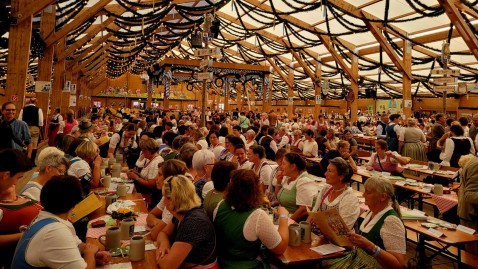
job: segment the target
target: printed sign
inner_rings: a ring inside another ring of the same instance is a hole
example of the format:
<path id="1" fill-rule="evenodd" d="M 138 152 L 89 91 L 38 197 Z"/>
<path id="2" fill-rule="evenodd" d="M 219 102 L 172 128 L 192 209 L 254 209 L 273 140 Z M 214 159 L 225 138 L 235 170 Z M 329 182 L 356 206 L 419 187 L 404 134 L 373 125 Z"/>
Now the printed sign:
<path id="1" fill-rule="evenodd" d="M 51 91 L 51 82 L 49 81 L 36 81 L 35 84 L 35 92 L 40 92 L 47 93 Z"/>

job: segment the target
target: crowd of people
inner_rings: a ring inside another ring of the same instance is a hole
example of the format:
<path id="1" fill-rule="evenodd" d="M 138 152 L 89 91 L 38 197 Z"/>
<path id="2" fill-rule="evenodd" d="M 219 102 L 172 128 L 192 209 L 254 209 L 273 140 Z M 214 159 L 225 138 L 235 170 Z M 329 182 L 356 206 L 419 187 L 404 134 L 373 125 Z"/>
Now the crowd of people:
<path id="1" fill-rule="evenodd" d="M 358 164 L 358 146 L 355 138 L 362 136 L 376 136 L 375 150 L 365 168 L 371 170 L 399 173 L 410 160 L 435 161 L 444 166 L 462 167 L 460 179 L 468 184 L 460 186 L 460 201 L 458 213 L 463 225 L 477 229 L 476 213 L 478 208 L 476 168 L 467 166 L 478 162 L 474 154 L 477 141 L 478 114 L 474 116 L 470 127 L 466 118 L 458 121 L 448 120 L 440 113 L 428 118 L 403 120 L 399 114 L 360 114 L 357 123 L 320 114 L 317 120 L 299 115 L 291 119 L 273 111 L 269 113 L 241 112 L 236 109 L 230 113 L 207 113 L 206 127 L 199 126 L 199 114 L 156 111 L 134 113 L 108 108 L 97 109 L 88 116 L 75 120 L 71 111 L 62 116 L 58 109 L 48 124 L 48 145 L 37 154 L 38 134 L 40 115 L 33 102 L 22 110 L 23 121 L 15 118 L 16 107 L 11 101 L 2 105 L 2 125 L 10 125 L 10 137 L 0 138 L 0 175 L 2 179 L 0 186 L 0 265 L 6 268 L 22 266 L 60 268 L 94 268 L 95 263 L 106 263 L 110 258 L 109 253 L 100 251 L 93 245 L 83 243 L 84 236 L 67 221 L 68 213 L 81 198 L 100 185 L 101 169 L 105 158 L 121 158 L 129 179 L 133 180 L 136 190 L 143 195 L 150 210 L 146 221 L 157 244 L 156 258 L 159 268 L 266 268 L 266 260 L 261 258 L 261 244 L 275 254 L 284 253 L 288 243 L 288 219 L 298 222 L 308 219 L 308 210 L 317 211 L 337 209 L 349 229 L 353 231 L 360 214 L 360 205 L 349 184 Z M 405 263 L 405 231 L 393 186 L 384 178 L 372 177 L 365 182 L 364 203 L 371 209 L 357 230 L 348 235 L 355 248 L 343 258 L 328 261 L 327 266 L 334 268 L 402 268 Z M 16 186 L 23 173 L 31 169 L 30 158 L 38 171 L 17 193 Z M 274 212 L 278 220 L 277 229 L 267 211 L 272 206 L 277 206 Z M 316 184 L 315 177 L 325 177 L 325 185 Z M 319 162 L 308 162 L 306 158 L 321 158 Z M 41 243 L 43 252 L 31 248 Z M 460 162 L 461 156 L 469 156 L 466 163 Z M 54 229 L 62 232 L 50 235 Z M 67 189 L 72 195 L 64 195 Z M 37 140 L 33 147 L 34 136 Z"/>

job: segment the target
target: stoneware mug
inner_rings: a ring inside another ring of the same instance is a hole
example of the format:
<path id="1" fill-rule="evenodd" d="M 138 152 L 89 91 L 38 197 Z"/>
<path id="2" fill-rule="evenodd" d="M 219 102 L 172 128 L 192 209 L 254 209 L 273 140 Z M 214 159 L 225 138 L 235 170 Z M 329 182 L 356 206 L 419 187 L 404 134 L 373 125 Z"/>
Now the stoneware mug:
<path id="1" fill-rule="evenodd" d="M 105 187 L 108 188 L 109 188 L 111 181 L 111 176 L 109 176 L 105 175 L 104 177 L 100 179 L 101 184 Z"/>
<path id="2" fill-rule="evenodd" d="M 125 247 L 128 249 L 129 255 L 129 260 L 132 261 L 139 261 L 144 259 L 145 253 L 145 241 L 143 237 L 141 236 L 134 236 L 130 239 L 130 243 Z"/>
<path id="3" fill-rule="evenodd" d="M 301 241 L 304 243 L 311 243 L 311 225 L 309 222 L 305 221 L 301 221 L 299 224 L 301 229 Z"/>
<path id="4" fill-rule="evenodd" d="M 299 225 L 300 224 L 290 224 L 288 228 L 289 230 L 289 246 L 299 246 L 301 243 L 301 229 Z"/>
<path id="5" fill-rule="evenodd" d="M 120 247 L 120 242 L 121 236 L 119 227 L 110 227 L 106 232 L 106 234 L 102 235 L 98 238 L 98 241 L 103 245 L 104 245 L 106 250 L 116 249 Z"/>
<path id="6" fill-rule="evenodd" d="M 127 218 L 123 220 L 122 220 L 120 224 L 121 236 L 121 240 L 128 240 L 133 236 L 134 232 L 134 226 L 135 222 L 133 218 Z"/>
<path id="7" fill-rule="evenodd" d="M 117 195 L 120 196 L 125 196 L 127 194 L 131 187 L 130 186 L 125 184 L 126 183 L 122 183 L 117 185 Z"/>
<path id="8" fill-rule="evenodd" d="M 105 208 L 107 209 L 109 205 L 115 202 L 116 202 L 117 198 L 118 198 L 117 195 L 113 194 L 110 194 L 105 197 Z"/>

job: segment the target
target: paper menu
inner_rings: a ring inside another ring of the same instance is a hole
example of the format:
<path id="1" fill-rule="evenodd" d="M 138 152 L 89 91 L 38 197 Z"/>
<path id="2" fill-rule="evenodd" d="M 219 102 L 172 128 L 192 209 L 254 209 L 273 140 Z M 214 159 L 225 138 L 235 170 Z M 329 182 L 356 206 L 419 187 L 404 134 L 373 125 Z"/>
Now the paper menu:
<path id="1" fill-rule="evenodd" d="M 342 247 L 334 245 L 335 244 L 323 244 L 325 245 L 320 245 L 316 247 L 310 248 L 312 250 L 322 255 L 326 255 L 342 251 L 345 251 L 346 249 Z"/>
<path id="2" fill-rule="evenodd" d="M 354 246 L 353 245 L 348 238 L 349 229 L 340 215 L 337 210 L 337 209 L 333 208 L 325 211 L 317 212 L 309 212 L 309 216 L 312 222 L 314 222 L 320 230 L 325 236 L 329 241 L 339 246 L 350 248 Z"/>
<path id="3" fill-rule="evenodd" d="M 69 220 L 73 223 L 83 218 L 94 211 L 102 206 L 102 203 L 97 197 L 94 193 L 90 193 L 86 198 L 76 205 L 70 213 Z"/>

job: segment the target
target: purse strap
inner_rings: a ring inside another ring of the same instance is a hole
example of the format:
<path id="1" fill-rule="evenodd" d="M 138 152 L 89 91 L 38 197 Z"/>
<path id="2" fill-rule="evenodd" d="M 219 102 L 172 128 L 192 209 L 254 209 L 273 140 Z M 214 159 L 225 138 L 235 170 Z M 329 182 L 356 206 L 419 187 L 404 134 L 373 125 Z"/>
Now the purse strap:
<path id="1" fill-rule="evenodd" d="M 379 165 L 381 169 L 381 172 L 385 171 L 384 170 L 381 164 L 380 160 L 380 156 L 377 154 L 379 153 L 376 154 Z"/>

